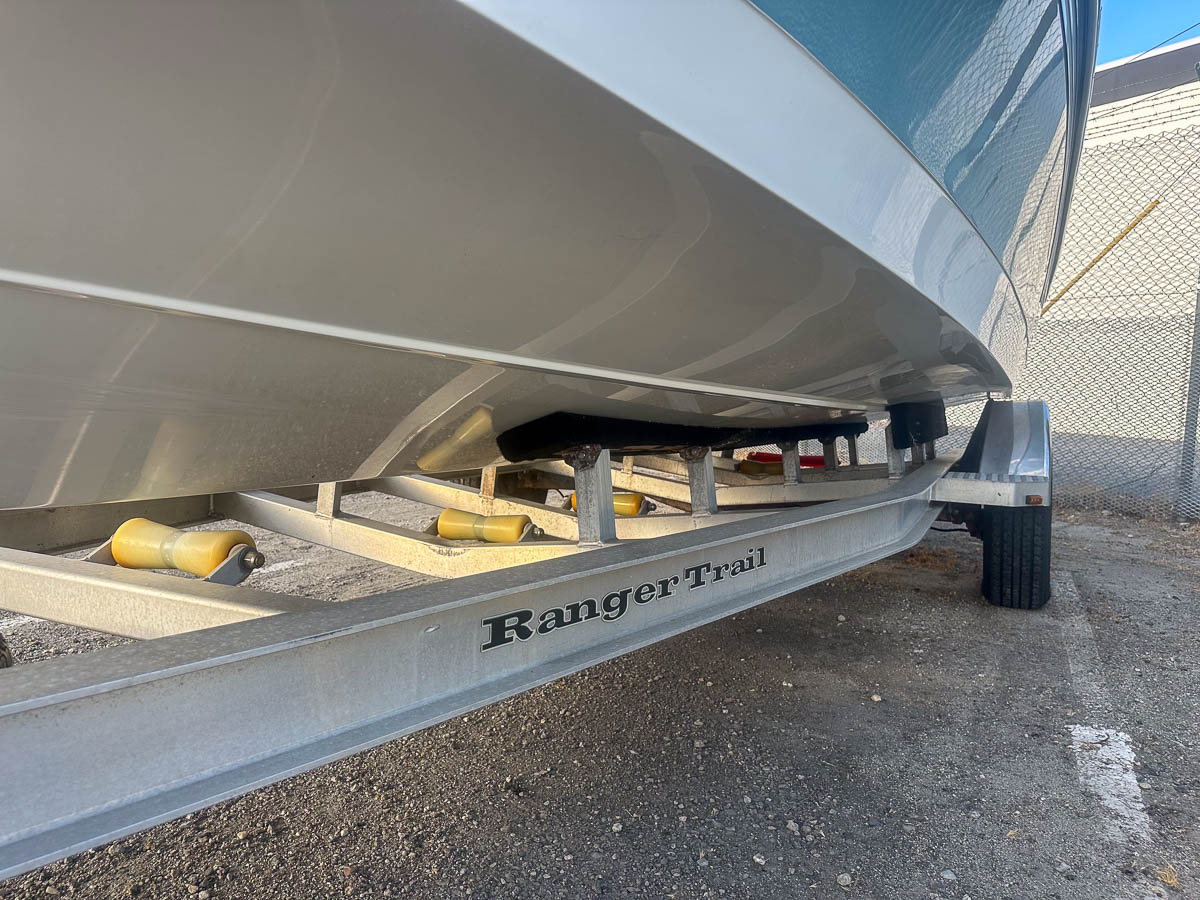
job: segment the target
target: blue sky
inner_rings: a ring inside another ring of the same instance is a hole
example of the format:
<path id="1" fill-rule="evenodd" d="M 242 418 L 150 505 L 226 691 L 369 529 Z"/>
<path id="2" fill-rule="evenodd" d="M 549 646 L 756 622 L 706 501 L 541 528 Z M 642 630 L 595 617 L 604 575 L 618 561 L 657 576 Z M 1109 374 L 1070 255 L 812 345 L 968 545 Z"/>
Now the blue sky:
<path id="1" fill-rule="evenodd" d="M 1141 53 L 1200 19 L 1200 4 L 1194 0 L 1102 0 L 1102 11 L 1098 61 L 1102 63 Z M 1172 40 L 1171 43 L 1200 36 L 1200 27 L 1196 27 Z"/>

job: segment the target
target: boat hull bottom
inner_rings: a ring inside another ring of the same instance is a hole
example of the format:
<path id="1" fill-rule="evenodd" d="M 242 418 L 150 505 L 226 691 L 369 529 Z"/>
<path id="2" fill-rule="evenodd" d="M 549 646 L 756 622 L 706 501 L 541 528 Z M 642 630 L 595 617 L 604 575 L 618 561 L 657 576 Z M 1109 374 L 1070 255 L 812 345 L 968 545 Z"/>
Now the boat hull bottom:
<path id="1" fill-rule="evenodd" d="M 10 327 L 0 339 L 0 419 L 3 423 L 4 453 L 0 455 L 0 509 L 82 505 L 478 467 L 505 461 L 495 439 L 500 433 L 556 413 L 722 429 L 756 429 L 847 422 L 881 410 L 883 405 L 847 398 L 843 407 L 755 398 L 751 390 L 717 385 L 691 391 L 662 389 L 632 381 L 577 376 L 387 349 L 300 332 L 0 287 Z"/>

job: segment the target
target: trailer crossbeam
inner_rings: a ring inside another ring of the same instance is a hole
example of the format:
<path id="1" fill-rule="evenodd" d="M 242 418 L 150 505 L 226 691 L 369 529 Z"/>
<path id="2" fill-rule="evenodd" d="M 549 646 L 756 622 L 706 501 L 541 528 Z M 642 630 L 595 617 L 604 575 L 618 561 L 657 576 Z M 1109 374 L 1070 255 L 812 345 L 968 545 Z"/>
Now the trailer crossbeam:
<path id="1" fill-rule="evenodd" d="M 542 541 L 526 543 L 466 545 L 414 530 L 349 514 L 326 515 L 314 504 L 260 490 L 213 495 L 213 509 L 218 515 L 380 562 L 443 578 L 449 578 L 516 566 L 579 552 L 578 544 L 564 541 Z"/>

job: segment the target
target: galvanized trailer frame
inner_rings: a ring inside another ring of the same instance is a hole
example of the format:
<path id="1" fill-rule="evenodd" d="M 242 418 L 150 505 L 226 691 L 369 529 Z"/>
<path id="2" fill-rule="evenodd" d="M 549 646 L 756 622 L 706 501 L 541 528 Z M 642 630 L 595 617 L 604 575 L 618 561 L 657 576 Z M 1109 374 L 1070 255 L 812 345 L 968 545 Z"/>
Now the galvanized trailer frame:
<path id="1" fill-rule="evenodd" d="M 461 544 L 345 514 L 339 508 L 344 485 L 321 485 L 314 503 L 278 493 L 251 492 L 67 510 L 0 513 L 0 608 L 147 640 L 132 645 L 4 670 L 0 680 L 0 878 L 15 874 L 419 729 L 855 568 L 915 544 L 945 509 L 1050 503 L 1048 418 L 1043 404 L 1000 404 L 973 451 L 974 471 L 951 471 L 957 456 L 938 456 L 933 445 L 912 448 L 909 462 L 890 443 L 888 466 L 837 466 L 837 454 L 826 453 L 826 470 L 800 470 L 795 445 L 785 445 L 783 475 L 748 478 L 706 448 L 690 448 L 679 456 L 627 458 L 615 469 L 606 450 L 582 448 L 563 462 L 538 463 L 533 471 L 578 491 L 578 513 L 495 494 L 495 472 L 485 470 L 479 489 L 423 477 L 385 478 L 356 485 L 432 504 L 487 514 L 525 512 L 548 538 L 508 545 Z M 100 541 L 129 514 L 177 524 L 224 516 L 345 551 L 453 579 L 337 604 L 49 555 L 48 551 Z M 685 512 L 617 519 L 608 500 L 615 484 L 687 508 Z"/>

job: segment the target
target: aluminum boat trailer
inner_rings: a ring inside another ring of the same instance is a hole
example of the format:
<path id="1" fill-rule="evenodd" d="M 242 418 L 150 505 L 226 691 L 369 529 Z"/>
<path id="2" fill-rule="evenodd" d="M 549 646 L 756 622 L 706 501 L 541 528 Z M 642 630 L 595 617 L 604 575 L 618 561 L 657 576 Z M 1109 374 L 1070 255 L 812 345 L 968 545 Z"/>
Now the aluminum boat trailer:
<path id="1" fill-rule="evenodd" d="M 963 456 L 938 454 L 932 442 L 912 445 L 907 456 L 890 439 L 887 465 L 860 465 L 852 441 L 845 466 L 827 443 L 823 469 L 801 469 L 794 444 L 782 446 L 781 473 L 746 473 L 705 447 L 612 461 L 608 450 L 582 446 L 560 461 L 484 470 L 477 486 L 424 477 L 382 478 L 354 485 L 320 484 L 312 501 L 302 491 L 237 493 L 77 508 L 0 512 L 0 608 L 144 640 L 134 644 L 0 670 L 0 878 L 13 875 L 406 734 L 877 560 L 915 544 L 938 517 L 964 523 L 984 540 L 984 593 L 997 605 L 1040 607 L 1048 587 L 1050 476 L 1048 416 L 1044 404 L 990 402 Z M 258 590 L 243 582 L 262 557 L 234 533 L 228 555 L 205 580 L 114 566 L 119 547 L 105 538 L 135 516 L 173 526 L 226 517 L 383 562 L 453 579 L 334 604 Z M 343 490 L 367 488 L 480 516 L 529 516 L 520 540 L 504 544 L 451 540 L 342 513 Z M 577 512 L 504 494 L 495 487 L 517 479 L 532 485 L 574 486 Z M 665 508 L 656 514 L 617 517 L 612 506 L 613 486 L 657 499 Z M 53 553 L 99 543 L 88 559 L 67 559 Z"/>

